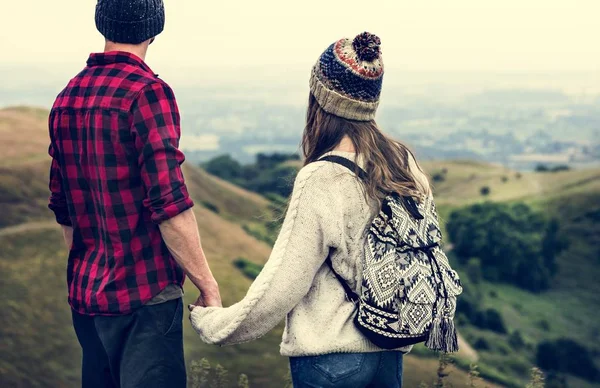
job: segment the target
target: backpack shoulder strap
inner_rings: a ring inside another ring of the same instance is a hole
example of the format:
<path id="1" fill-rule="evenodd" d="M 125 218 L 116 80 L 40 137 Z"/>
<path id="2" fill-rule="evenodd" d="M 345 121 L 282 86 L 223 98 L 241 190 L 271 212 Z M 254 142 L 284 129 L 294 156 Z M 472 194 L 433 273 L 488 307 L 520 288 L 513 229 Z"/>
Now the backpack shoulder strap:
<path id="1" fill-rule="evenodd" d="M 355 163 L 348 159 L 340 156 L 334 155 L 328 155 L 318 160 L 319 161 L 326 161 L 334 163 L 341 165 L 345 167 L 356 174 L 362 180 L 367 180 L 367 172 Z"/>
<path id="2" fill-rule="evenodd" d="M 366 181 L 367 177 L 367 172 L 355 163 L 348 159 L 340 156 L 334 155 L 328 155 L 318 160 L 319 161 L 327 161 L 335 163 L 343 166 L 347 168 L 351 171 L 355 173 L 361 180 Z M 402 196 L 395 194 L 398 199 L 404 206 L 406 210 L 410 213 L 413 218 L 420 220 L 424 218 L 422 214 L 420 213 L 416 204 L 413 198 L 409 196 Z"/>
<path id="3" fill-rule="evenodd" d="M 331 259 L 331 255 L 333 248 L 330 251 L 329 255 L 327 257 L 326 262 L 330 269 L 344 289 L 346 296 L 348 300 L 354 303 L 357 303 L 359 299 L 359 296 L 350 288 L 345 280 L 337 273 L 333 267 L 333 265 Z"/>
<path id="4" fill-rule="evenodd" d="M 350 160 L 343 157 L 338 156 L 334 155 L 328 155 L 318 160 L 321 161 L 326 161 L 334 163 L 341 165 L 345 167 L 356 174 L 362 180 L 366 180 L 367 174 L 364 170 L 355 163 Z M 357 303 L 360 297 L 349 287 L 347 283 L 335 270 L 332 263 L 331 258 L 333 247 L 329 253 L 327 257 L 326 262 L 330 269 L 344 289 L 347 299 L 353 303 Z"/>

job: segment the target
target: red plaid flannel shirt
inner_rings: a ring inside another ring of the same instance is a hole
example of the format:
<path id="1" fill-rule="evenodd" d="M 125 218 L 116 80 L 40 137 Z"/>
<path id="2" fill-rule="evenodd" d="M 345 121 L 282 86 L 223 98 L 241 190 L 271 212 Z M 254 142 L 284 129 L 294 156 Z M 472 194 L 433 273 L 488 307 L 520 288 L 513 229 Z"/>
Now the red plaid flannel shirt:
<path id="1" fill-rule="evenodd" d="M 74 227 L 73 244 L 69 254 L 67 272 L 70 305 L 75 311 L 89 315 L 115 315 L 126 314 L 145 304 L 169 284 L 183 284 L 184 274 L 169 252 L 161 236 L 158 224 L 192 207 L 180 166 L 185 157 L 178 149 L 180 134 L 180 117 L 173 92 L 165 82 L 159 79 L 143 61 L 134 55 L 122 51 L 90 55 L 87 65 L 58 96 L 49 117 L 51 169 L 50 174 L 50 207 L 54 212 L 58 223 Z"/>

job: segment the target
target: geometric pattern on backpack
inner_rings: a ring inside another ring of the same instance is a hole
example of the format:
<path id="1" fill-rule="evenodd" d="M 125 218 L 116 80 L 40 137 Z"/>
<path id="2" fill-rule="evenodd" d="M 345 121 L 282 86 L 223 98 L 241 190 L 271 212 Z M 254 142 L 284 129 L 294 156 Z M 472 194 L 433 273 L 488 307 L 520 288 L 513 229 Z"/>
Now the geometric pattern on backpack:
<path id="1" fill-rule="evenodd" d="M 432 197 L 425 198 L 419 203 L 397 195 L 389 195 L 384 199 L 381 210 L 372 223 L 367 235 L 363 268 L 363 280 L 356 323 L 371 340 L 382 347 L 394 348 L 398 345 L 426 341 L 429 348 L 449 352 L 457 350 L 456 334 L 452 320 L 456 309 L 456 296 L 463 292 L 457 273 L 451 269 L 447 258 L 439 246 L 442 237 L 435 205 Z"/>
<path id="2" fill-rule="evenodd" d="M 392 349 L 425 341 L 428 348 L 445 352 L 453 352 L 458 350 L 457 336 L 453 321 L 456 308 L 456 297 L 462 293 L 462 286 L 458 275 L 450 266 L 448 259 L 440 247 L 442 236 L 435 204 L 432 196 L 424 198 L 418 203 L 409 197 L 403 197 L 395 193 L 387 196 L 382 202 L 382 207 L 372 222 L 365 241 L 361 295 L 356 295 L 336 272 L 328 257 L 327 262 L 335 276 L 339 279 L 349 299 L 356 302 L 359 308 L 353 323 L 372 342 L 381 348 Z M 363 180 L 367 173 L 347 159 L 335 156 L 326 156 L 320 160 L 341 164 L 356 173 Z"/>

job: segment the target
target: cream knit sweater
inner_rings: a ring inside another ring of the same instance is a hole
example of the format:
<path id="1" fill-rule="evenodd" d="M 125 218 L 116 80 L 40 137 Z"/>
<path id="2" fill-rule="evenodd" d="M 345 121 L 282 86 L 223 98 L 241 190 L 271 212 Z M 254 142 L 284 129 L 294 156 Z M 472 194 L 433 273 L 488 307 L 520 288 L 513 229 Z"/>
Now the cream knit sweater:
<path id="1" fill-rule="evenodd" d="M 226 345 L 251 341 L 264 335 L 286 317 L 286 324 L 280 349 L 283 356 L 301 356 L 337 353 L 372 352 L 383 351 L 363 336 L 354 325 L 353 320 L 357 307 L 347 300 L 343 288 L 324 262 L 332 247 L 332 260 L 335 270 L 345 279 L 352 289 L 360 293 L 362 269 L 363 246 L 368 226 L 378 210 L 375 202 L 366 200 L 360 183 L 355 175 L 345 167 L 329 162 L 315 162 L 303 168 L 297 176 L 286 217 L 270 258 L 244 298 L 239 302 L 227 308 L 206 308 L 196 307 L 191 314 L 192 325 L 203 341 L 213 344 Z M 335 152 L 329 153 L 342 156 L 361 164 L 353 153 Z M 406 353 L 411 347 L 399 349 Z"/>

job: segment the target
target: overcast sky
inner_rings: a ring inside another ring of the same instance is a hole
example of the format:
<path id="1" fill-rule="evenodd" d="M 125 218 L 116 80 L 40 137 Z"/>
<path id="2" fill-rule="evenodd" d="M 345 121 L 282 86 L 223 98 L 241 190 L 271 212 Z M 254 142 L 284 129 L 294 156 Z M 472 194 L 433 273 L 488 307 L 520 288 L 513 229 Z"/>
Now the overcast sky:
<path id="1" fill-rule="evenodd" d="M 300 69 L 307 72 L 323 49 L 335 40 L 344 36 L 351 37 L 365 29 L 382 37 L 384 57 L 387 68 L 422 71 L 545 72 L 581 71 L 600 72 L 600 0 L 375 0 L 371 1 L 305 0 L 290 1 L 278 0 L 166 0 L 167 21 L 165 30 L 151 47 L 147 61 L 158 72 L 184 77 L 200 73 L 205 77 L 218 76 L 236 69 L 255 68 L 266 73 Z M 95 29 L 94 14 L 95 0 L 19 0 L 3 3 L 0 15 L 0 66 L 26 65 L 63 67 L 70 71 L 82 66 L 90 52 L 102 50 L 104 40 Z"/>

